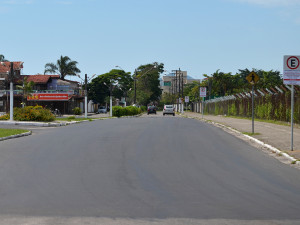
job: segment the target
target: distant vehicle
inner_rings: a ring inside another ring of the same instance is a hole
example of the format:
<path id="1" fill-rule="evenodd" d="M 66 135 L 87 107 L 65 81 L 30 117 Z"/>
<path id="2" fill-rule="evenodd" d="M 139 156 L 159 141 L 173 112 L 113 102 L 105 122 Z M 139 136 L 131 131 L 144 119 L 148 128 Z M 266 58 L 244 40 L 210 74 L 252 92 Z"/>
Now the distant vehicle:
<path id="1" fill-rule="evenodd" d="M 175 115 L 175 107 L 174 109 L 173 105 L 164 105 L 163 113 L 163 117 L 165 114 L 173 114 L 174 117 Z"/>
<path id="2" fill-rule="evenodd" d="M 97 114 L 102 113 L 107 113 L 107 108 L 104 106 L 100 106 L 98 109 L 97 113 L 96 111 Z"/>
<path id="3" fill-rule="evenodd" d="M 149 114 L 154 113 L 156 114 L 156 106 L 148 106 L 147 111 L 148 116 Z"/>

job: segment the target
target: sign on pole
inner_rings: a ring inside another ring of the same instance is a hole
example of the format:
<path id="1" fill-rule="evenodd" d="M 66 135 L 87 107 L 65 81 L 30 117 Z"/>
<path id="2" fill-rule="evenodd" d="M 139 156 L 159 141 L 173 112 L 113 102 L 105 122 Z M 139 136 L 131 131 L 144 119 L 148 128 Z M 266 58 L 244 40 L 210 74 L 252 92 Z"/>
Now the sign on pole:
<path id="1" fill-rule="evenodd" d="M 256 73 L 252 71 L 246 78 L 247 79 L 249 83 L 253 85 L 257 83 L 259 79 L 259 77 Z"/>
<path id="2" fill-rule="evenodd" d="M 284 84 L 293 85 L 300 85 L 300 56 L 286 55 L 284 57 L 283 76 L 283 80 Z"/>
<path id="3" fill-rule="evenodd" d="M 293 126 L 294 108 L 294 85 L 300 85 L 300 56 L 292 55 L 285 55 L 284 57 L 283 76 L 283 83 L 292 86 L 291 91 L 291 151 L 293 151 Z"/>
<path id="4" fill-rule="evenodd" d="M 200 87 L 200 97 L 206 97 L 206 87 Z"/>
<path id="5" fill-rule="evenodd" d="M 185 102 L 188 103 L 189 101 L 189 96 L 185 96 Z"/>

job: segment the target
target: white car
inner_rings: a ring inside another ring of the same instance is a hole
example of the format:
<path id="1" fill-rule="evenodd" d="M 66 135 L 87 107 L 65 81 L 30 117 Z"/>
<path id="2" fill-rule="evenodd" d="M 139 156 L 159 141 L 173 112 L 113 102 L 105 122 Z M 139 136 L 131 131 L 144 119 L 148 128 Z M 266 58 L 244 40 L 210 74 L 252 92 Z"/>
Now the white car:
<path id="1" fill-rule="evenodd" d="M 165 114 L 173 114 L 174 117 L 175 115 L 175 107 L 174 109 L 173 105 L 164 105 L 163 113 L 163 117 Z"/>
<path id="2" fill-rule="evenodd" d="M 100 106 L 98 109 L 97 114 L 102 113 L 107 113 L 107 108 L 104 106 Z"/>

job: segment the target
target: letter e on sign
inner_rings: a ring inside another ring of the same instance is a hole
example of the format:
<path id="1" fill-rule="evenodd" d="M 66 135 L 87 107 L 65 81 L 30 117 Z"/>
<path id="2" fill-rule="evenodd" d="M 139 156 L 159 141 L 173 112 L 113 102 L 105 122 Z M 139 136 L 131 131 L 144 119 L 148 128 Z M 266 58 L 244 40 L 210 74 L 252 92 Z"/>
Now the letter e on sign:
<path id="1" fill-rule="evenodd" d="M 287 62 L 287 66 L 288 68 L 293 70 L 298 68 L 300 63 L 299 64 L 299 59 L 297 57 L 293 56 L 292 56 L 288 58 L 286 62 Z"/>

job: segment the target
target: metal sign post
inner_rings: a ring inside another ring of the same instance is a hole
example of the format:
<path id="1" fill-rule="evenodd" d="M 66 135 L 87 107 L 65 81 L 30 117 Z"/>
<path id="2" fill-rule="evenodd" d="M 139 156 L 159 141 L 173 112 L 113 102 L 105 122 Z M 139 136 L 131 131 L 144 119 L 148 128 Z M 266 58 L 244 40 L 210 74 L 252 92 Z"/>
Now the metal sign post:
<path id="1" fill-rule="evenodd" d="M 206 91 L 207 93 L 207 88 L 205 87 L 200 87 L 200 92 L 199 90 L 200 94 L 200 99 L 202 96 L 202 104 L 200 105 L 202 105 L 201 109 L 202 115 L 202 120 L 204 116 L 204 98 L 205 98 L 207 94 Z"/>
<path id="2" fill-rule="evenodd" d="M 292 85 L 291 98 L 291 151 L 293 151 L 293 129 L 294 117 L 293 119 L 294 113 L 294 85 Z"/>
<path id="3" fill-rule="evenodd" d="M 246 78 L 248 81 L 252 86 L 252 134 L 254 134 L 254 114 L 255 116 L 254 107 L 254 88 L 255 82 L 256 84 L 259 80 L 259 76 L 256 73 L 252 71 Z"/>
<path id="4" fill-rule="evenodd" d="M 293 151 L 293 129 L 294 117 L 293 119 L 294 113 L 294 85 L 300 85 L 300 56 L 292 55 L 285 55 L 284 57 L 283 70 L 283 83 L 289 85 L 291 85 L 291 151 Z"/>

